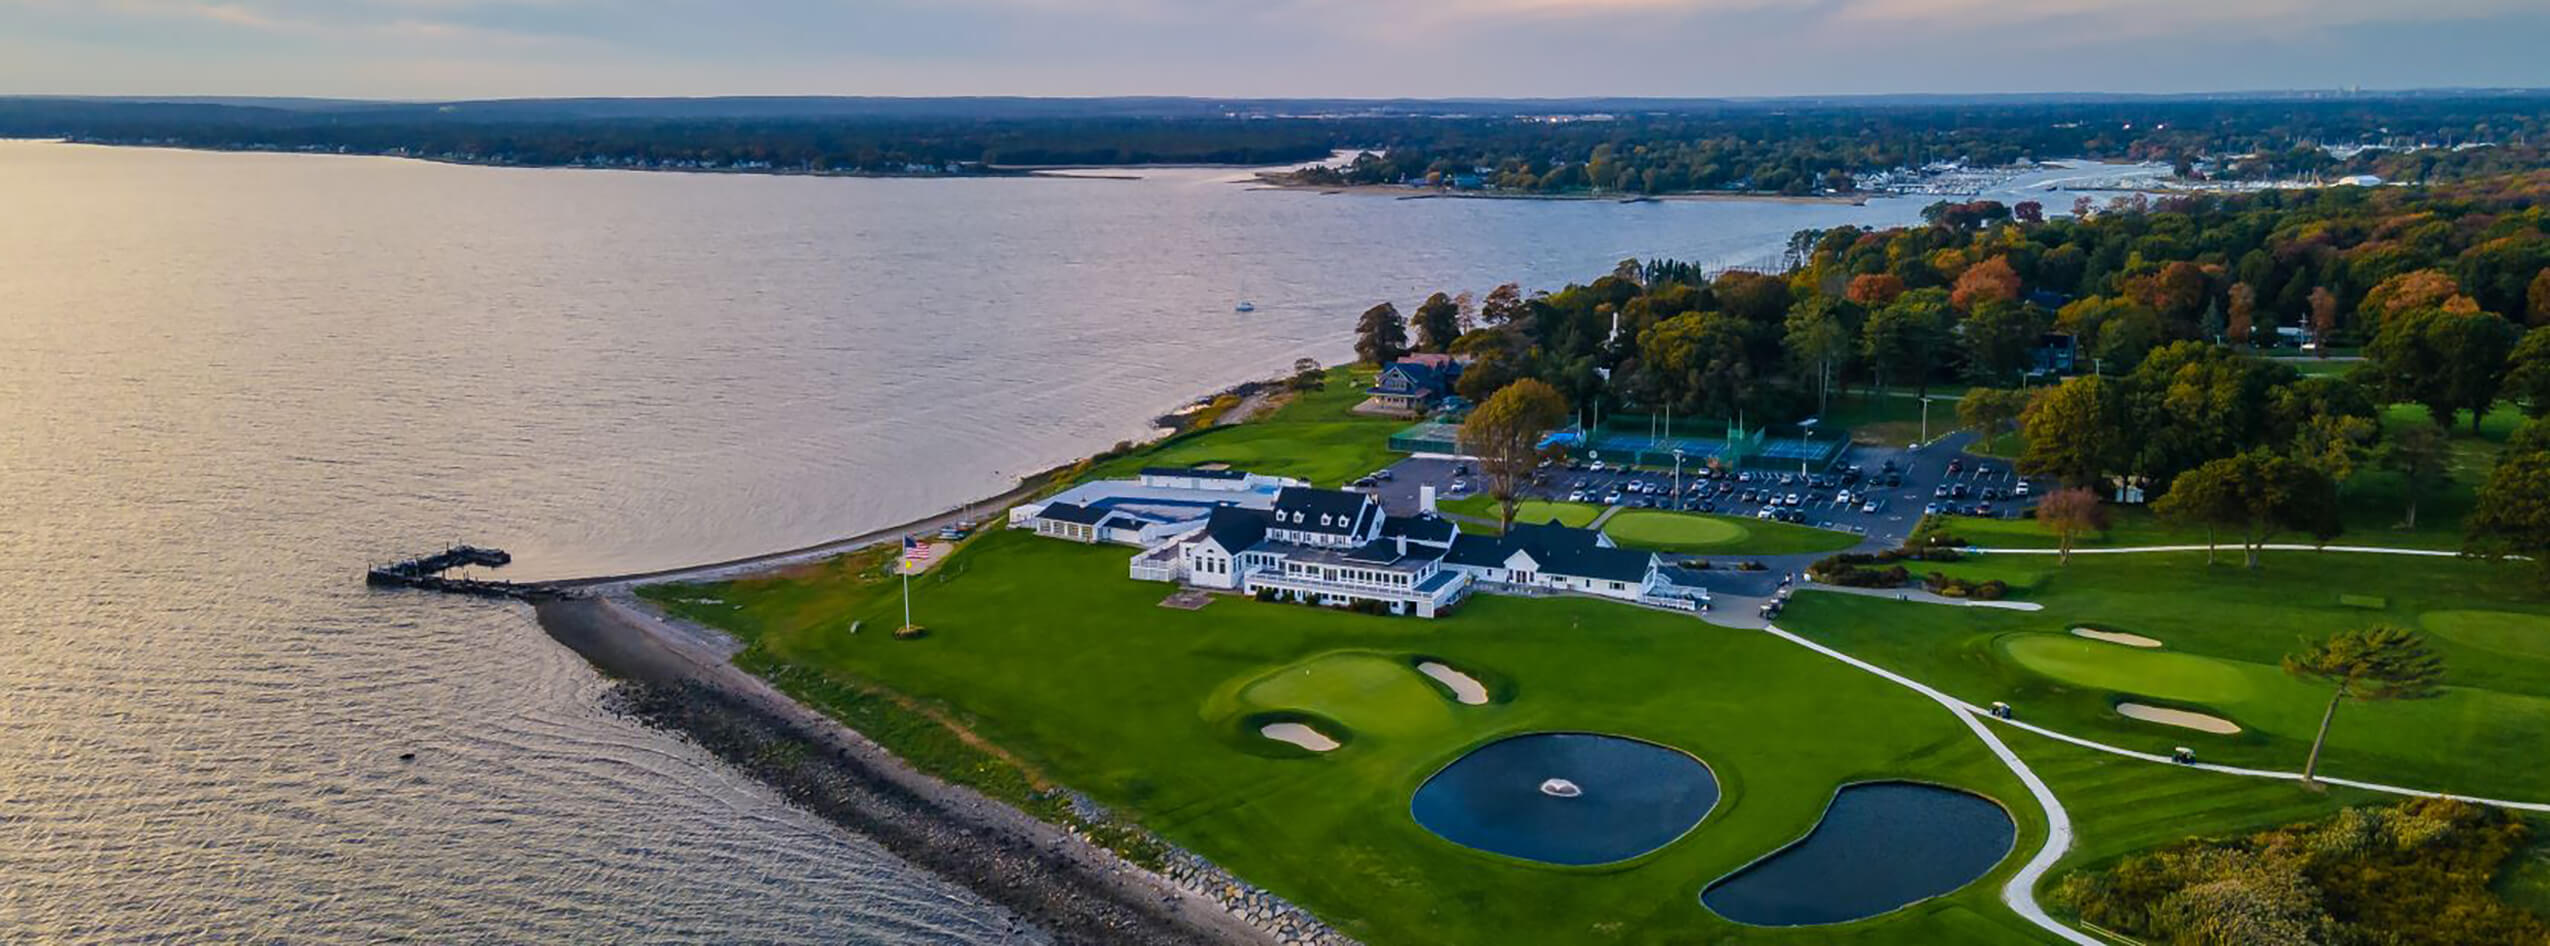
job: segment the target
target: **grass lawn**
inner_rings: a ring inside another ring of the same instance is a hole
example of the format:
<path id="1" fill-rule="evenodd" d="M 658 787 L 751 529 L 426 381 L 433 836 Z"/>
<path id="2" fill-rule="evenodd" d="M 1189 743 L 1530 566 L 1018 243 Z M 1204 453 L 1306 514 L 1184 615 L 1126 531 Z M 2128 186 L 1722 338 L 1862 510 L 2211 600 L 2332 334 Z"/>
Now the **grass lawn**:
<path id="1" fill-rule="evenodd" d="M 1853 442 L 1867 445 L 1901 446 L 1919 441 L 1923 432 L 1923 404 L 1911 388 L 1903 388 L 1891 393 L 1864 391 L 1834 397 L 1823 417 L 1819 429 L 1847 431 Z M 1949 386 L 1931 388 L 1932 402 L 1929 407 L 1929 432 L 1934 438 L 1957 428 L 1956 403 L 1962 396 L 1965 388 Z"/>
<path id="2" fill-rule="evenodd" d="M 1373 946 L 1526 943 L 2022 944 L 2044 940 L 1997 902 L 1998 884 L 2042 842 L 2043 820 L 2015 779 L 1947 712 L 1917 695 L 1767 635 L 1713 627 L 1694 618 L 1583 599 L 1472 598 L 1444 620 L 1375 617 L 1223 596 L 1197 612 L 1157 607 L 1169 586 L 1126 579 L 1127 552 L 999 531 L 969 542 L 913 586 L 915 614 L 930 636 L 907 642 L 878 631 L 900 621 L 894 584 L 823 565 L 768 579 L 648 590 L 650 599 L 753 642 L 745 657 L 794 690 L 886 691 L 998 748 L 1033 776 L 1067 785 L 1314 911 Z M 1542 866 L 1461 848 L 1422 830 L 1409 815 L 1410 797 L 1426 777 L 1473 748 L 1508 734 L 1591 730 L 1645 738 L 1692 752 L 1713 767 L 1725 796 L 1692 835 L 1626 863 L 1585 869 Z M 1795 929 L 1749 928 L 1718 919 L 1697 901 L 1706 884 L 1808 832 L 1838 785 L 1876 778 L 1916 778 L 1964 787 L 2009 802 L 2021 828 L 2016 851 L 1988 877 L 1950 895 L 1856 924 Z M 951 778 L 1000 782 L 983 755 L 939 751 L 957 739 L 947 727 L 884 726 L 877 738 L 912 759 L 957 759 Z M 1257 736 L 1255 726 L 1278 715 L 1312 719 L 1345 745 L 1316 754 Z M 1489 703 L 1462 706 L 1413 667 L 1437 659 L 1487 682 Z"/>
<path id="3" fill-rule="evenodd" d="M 1929 605 L 1807 592 L 1791 605 L 1783 625 L 1976 702 L 2008 700 L 2022 717 L 2070 733 L 2150 752 L 2190 745 L 2208 760 L 2288 770 L 2301 768 L 2329 691 L 2284 675 L 2277 662 L 2303 638 L 2383 621 L 2426 630 L 2448 666 L 2447 690 L 2439 699 L 2341 706 L 2322 766 L 2328 774 L 2494 797 L 2550 801 L 2550 770 L 2537 762 L 2550 748 L 2550 609 L 2521 565 L 2349 553 L 2268 552 L 2257 574 L 2232 563 L 2208 568 L 2199 552 L 2082 557 L 2060 568 L 2050 556 L 1983 556 L 1939 570 L 2022 581 L 2023 596 L 2045 606 L 2037 613 Z M 2187 709 L 2231 719 L 2246 731 L 2219 736 L 2123 718 L 2113 708 L 2121 700 Z M 2163 649 L 2146 650 L 2070 637 L 2068 629 L 2085 624 L 2158 639 Z M 2340 592 L 2387 599 L 2379 611 L 2343 605 Z"/>
<path id="4" fill-rule="evenodd" d="M 1665 552 L 1726 555 L 1769 555 L 1835 551 L 1859 545 L 1861 537 L 1852 534 L 1785 523 L 1735 517 L 1632 508 L 1621 512 L 1605 523 L 1604 530 L 1617 544 Z"/>
<path id="5" fill-rule="evenodd" d="M 2459 414 L 2452 432 L 2449 483 L 2420 498 L 2417 528 L 2403 528 L 2408 500 L 2401 475 L 2366 465 L 2348 479 L 2341 492 L 2341 520 L 2346 530 L 2332 543 L 2431 549 L 2459 549 L 2463 539 L 2463 521 L 2474 505 L 2476 488 L 2494 467 L 2504 441 L 2526 420 L 2518 409 L 2501 405 L 2483 419 L 2479 435 L 2470 434 L 2468 412 Z M 2146 507 L 2111 507 L 2112 529 L 2084 539 L 2080 547 L 2121 547 L 2204 543 L 2204 530 L 2184 528 L 2162 521 Z M 2028 520 L 1981 521 L 1959 518 L 1951 530 L 1979 545 L 2005 547 L 2052 547 L 2055 540 Z M 2389 428 L 2431 422 L 2423 407 L 2394 405 L 2384 410 L 2383 423 Z M 2013 457 L 2024 446 L 2011 434 L 1992 445 L 1991 455 Z M 2299 535 L 2277 538 L 2281 542 L 2308 542 Z"/>
<path id="6" fill-rule="evenodd" d="M 1414 422 L 1404 419 L 1356 415 L 1349 410 L 1365 398 L 1363 391 L 1373 381 L 1374 370 L 1360 366 L 1330 368 L 1324 389 L 1299 394 L 1274 412 L 1247 423 L 1191 432 L 1091 467 L 1085 478 L 1132 477 L 1142 467 L 1222 463 L 1256 473 L 1302 477 L 1317 485 L 1334 487 L 1390 464 L 1400 456 L 1387 450 L 1387 438 Z"/>

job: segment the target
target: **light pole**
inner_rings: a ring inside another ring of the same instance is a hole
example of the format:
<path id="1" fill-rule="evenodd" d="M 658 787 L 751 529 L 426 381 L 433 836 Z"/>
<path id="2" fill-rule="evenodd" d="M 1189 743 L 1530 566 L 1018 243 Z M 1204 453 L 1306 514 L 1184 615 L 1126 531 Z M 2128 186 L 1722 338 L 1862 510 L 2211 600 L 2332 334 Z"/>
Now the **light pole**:
<path id="1" fill-rule="evenodd" d="M 1684 449 L 1677 448 L 1672 451 L 1675 462 L 1673 482 L 1673 494 L 1670 498 L 1670 502 L 1677 505 L 1682 501 L 1682 495 L 1681 472 L 1685 454 Z"/>
<path id="2" fill-rule="evenodd" d="M 1928 417 L 1930 404 L 1933 396 L 1922 395 L 1920 399 L 1922 407 L 1922 430 L 1921 443 L 1925 444 L 1929 443 L 1928 430 L 1929 421 Z"/>

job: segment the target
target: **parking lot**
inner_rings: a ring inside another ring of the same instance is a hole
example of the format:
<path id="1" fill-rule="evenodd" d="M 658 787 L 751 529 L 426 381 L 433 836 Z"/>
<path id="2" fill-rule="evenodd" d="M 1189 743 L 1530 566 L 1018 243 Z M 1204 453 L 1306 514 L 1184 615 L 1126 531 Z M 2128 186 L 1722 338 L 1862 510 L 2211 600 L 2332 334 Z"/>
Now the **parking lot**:
<path id="1" fill-rule="evenodd" d="M 2007 461 L 1964 454 L 1964 434 L 1919 448 L 1853 447 L 1825 471 L 1683 469 L 1678 484 L 1672 469 L 1624 471 L 1590 459 L 1552 464 L 1542 469 L 1525 494 L 1530 498 L 1632 508 L 1656 508 L 1784 521 L 1868 536 L 1887 546 L 1899 542 L 1926 512 L 2016 518 L 2046 485 L 2017 478 Z M 1392 512 L 1414 511 L 1420 485 L 1436 485 L 1440 499 L 1452 499 L 1486 490 L 1473 462 L 1409 457 L 1359 487 L 1380 496 Z"/>

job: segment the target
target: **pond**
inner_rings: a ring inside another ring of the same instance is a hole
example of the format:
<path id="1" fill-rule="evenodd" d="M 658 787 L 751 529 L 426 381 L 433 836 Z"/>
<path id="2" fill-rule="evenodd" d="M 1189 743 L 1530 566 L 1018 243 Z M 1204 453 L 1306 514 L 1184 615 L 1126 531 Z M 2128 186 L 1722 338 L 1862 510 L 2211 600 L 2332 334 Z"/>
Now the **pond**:
<path id="1" fill-rule="evenodd" d="M 1705 905 L 1725 918 L 1752 925 L 1785 926 L 1840 923 L 1874 916 L 1959 889 L 1993 869 L 2015 846 L 2015 825 L 2006 811 L 1993 801 L 1963 791 L 1905 782 L 1881 782 L 1846 786 L 1837 793 L 1820 822 L 1806 838 L 1711 885 L 1701 895 Z"/>
<path id="2" fill-rule="evenodd" d="M 1663 847 L 1692 830 L 1716 803 L 1720 787 L 1707 766 L 1685 752 L 1636 739 L 1583 733 L 1542 733 L 1507 738 L 1478 748 L 1442 769 L 1416 791 L 1411 813 L 1422 826 L 1445 839 L 1470 848 L 1549 864 L 1590 865 L 1626 860 Z"/>

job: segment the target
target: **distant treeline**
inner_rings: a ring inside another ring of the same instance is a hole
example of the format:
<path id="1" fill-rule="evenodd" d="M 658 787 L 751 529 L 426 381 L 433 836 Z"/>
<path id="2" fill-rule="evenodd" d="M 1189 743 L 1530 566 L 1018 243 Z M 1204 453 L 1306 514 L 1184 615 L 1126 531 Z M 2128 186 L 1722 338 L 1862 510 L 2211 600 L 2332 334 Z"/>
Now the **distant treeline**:
<path id="1" fill-rule="evenodd" d="M 2171 161 L 2234 178 L 2370 173 L 2401 180 L 2443 180 L 2543 166 L 2550 129 L 2550 93 L 2473 93 L 2328 97 L 1999 98 L 1964 102 L 1914 99 L 1449 101 L 1118 99 L 601 99 L 402 104 L 271 100 L 144 101 L 34 98 L 0 99 L 0 135 L 205 148 L 396 154 L 501 164 L 675 167 L 890 173 L 980 173 L 1000 165 L 1187 163 L 1280 164 L 1317 159 L 1336 149 L 1369 149 L 1371 155 L 1345 168 L 1309 172 L 1309 183 L 1373 183 L 1455 177 L 1526 192 L 1606 189 L 1642 193 L 1735 189 L 1796 193 L 1851 189 L 1853 175 L 1941 161 L 2000 166 L 2023 158 L 2077 157 Z M 2382 147 L 2342 157 L 2323 147 Z"/>
<path id="2" fill-rule="evenodd" d="M 2344 98 L 2320 100 L 2146 101 L 2001 105 L 1853 107 L 1731 110 L 1636 116 L 1614 121 L 1473 121 L 1411 129 L 1346 167 L 1305 172 L 1306 184 L 1365 184 L 1475 177 L 1475 185 L 1539 193 L 1599 189 L 1632 193 L 1744 190 L 1793 194 L 1853 191 L 1855 174 L 1954 161 L 1993 167 L 2027 159 L 2081 158 L 2169 162 L 2189 176 L 2210 160 L 2214 177 L 2268 179 L 2373 173 L 2395 180 L 2436 181 L 2544 167 L 2543 144 L 2550 144 L 2550 96 L 2509 95 L 2465 98 Z M 2342 157 L 2337 154 L 2362 145 L 2376 148 Z"/>

